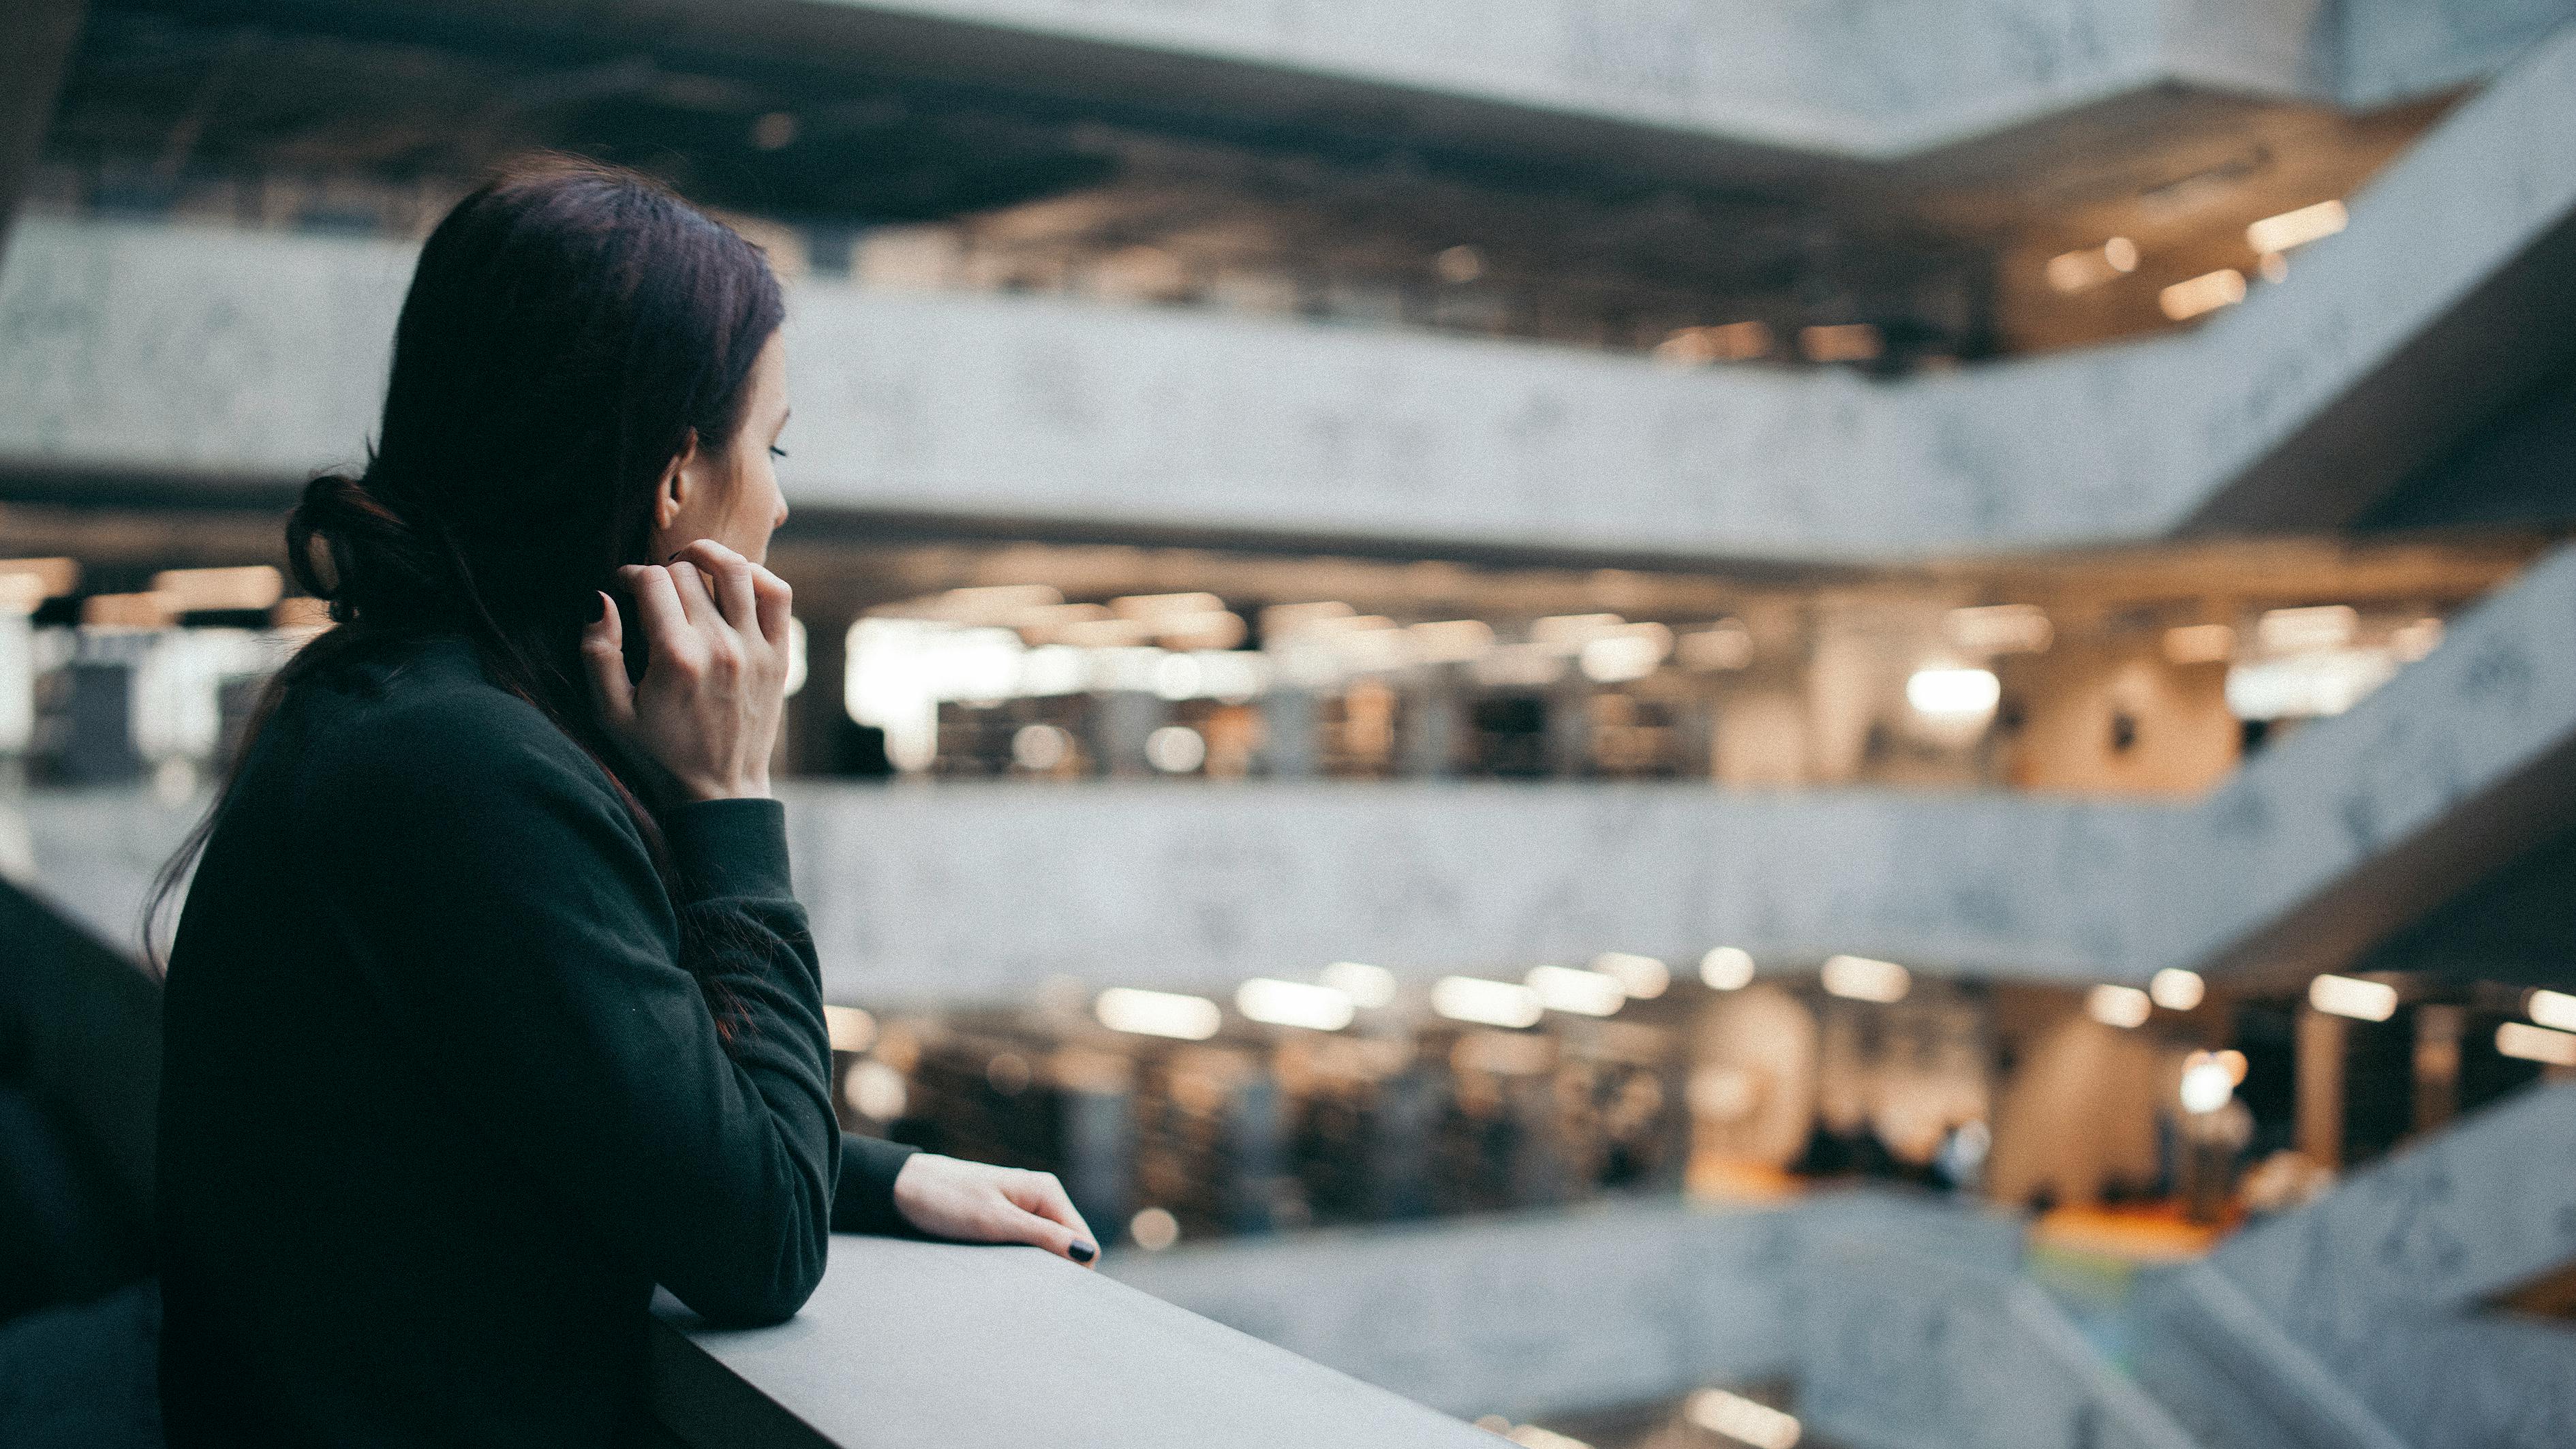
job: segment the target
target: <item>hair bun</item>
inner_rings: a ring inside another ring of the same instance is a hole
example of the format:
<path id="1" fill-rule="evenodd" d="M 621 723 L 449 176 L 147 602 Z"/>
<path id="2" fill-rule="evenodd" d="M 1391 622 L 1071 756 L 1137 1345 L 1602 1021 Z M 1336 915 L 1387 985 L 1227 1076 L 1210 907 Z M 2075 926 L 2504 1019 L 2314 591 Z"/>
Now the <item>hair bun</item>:
<path id="1" fill-rule="evenodd" d="M 437 552 L 426 545 L 414 523 L 371 488 L 367 478 L 331 473 L 312 478 L 286 522 L 288 559 L 297 583 L 312 595 L 329 601 L 333 621 L 346 624 L 365 614 L 371 616 L 427 607 L 436 599 Z"/>

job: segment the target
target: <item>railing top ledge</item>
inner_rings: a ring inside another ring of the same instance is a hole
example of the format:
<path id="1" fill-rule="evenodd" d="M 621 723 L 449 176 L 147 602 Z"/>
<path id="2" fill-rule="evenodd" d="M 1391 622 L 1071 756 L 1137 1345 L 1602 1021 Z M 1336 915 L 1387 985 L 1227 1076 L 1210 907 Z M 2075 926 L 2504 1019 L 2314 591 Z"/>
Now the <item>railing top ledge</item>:
<path id="1" fill-rule="evenodd" d="M 771 1328 L 721 1331 L 701 1324 L 665 1294 L 658 1303 L 653 1392 L 655 1412 L 684 1442 L 698 1446 L 940 1446 L 950 1449 L 1022 1449 L 1033 1444 L 1153 1449 L 1252 1449 L 1256 1446 L 1376 1445 L 1475 1448 L 1496 1442 L 1477 1429 L 1034 1249 L 972 1247 L 836 1235 L 825 1280 L 797 1318 Z"/>

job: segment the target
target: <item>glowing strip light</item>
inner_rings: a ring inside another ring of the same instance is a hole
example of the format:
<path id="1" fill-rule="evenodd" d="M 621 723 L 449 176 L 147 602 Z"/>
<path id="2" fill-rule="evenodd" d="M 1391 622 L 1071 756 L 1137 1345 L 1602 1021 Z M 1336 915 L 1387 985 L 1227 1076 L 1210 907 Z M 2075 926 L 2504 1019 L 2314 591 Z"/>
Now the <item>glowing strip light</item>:
<path id="1" fill-rule="evenodd" d="M 2535 989 L 2529 996 L 2525 1004 L 2526 1011 L 2533 1021 L 2545 1027 L 2576 1033 L 2576 995 L 2545 989 Z"/>
<path id="2" fill-rule="evenodd" d="M 1993 712 L 2000 699 L 1999 678 L 1989 670 L 1969 668 L 1928 668 L 1917 671 L 1907 679 L 1906 694 L 1909 705 L 1922 715 L 1939 718 L 1974 718 Z"/>
<path id="3" fill-rule="evenodd" d="M 1595 1017 L 1613 1016 L 1625 1003 L 1627 995 L 1616 978 L 1600 972 L 1546 964 L 1531 969 L 1524 982 L 1546 1008 L 1562 1012 Z"/>
<path id="4" fill-rule="evenodd" d="M 1910 991 L 1910 972 L 1897 963 L 1850 955 L 1838 955 L 1826 959 L 1821 969 L 1822 984 L 1827 992 L 1842 998 L 1888 1004 L 1902 1000 Z"/>
<path id="5" fill-rule="evenodd" d="M 2171 320 L 2184 321 L 2242 302 L 2246 294 L 2246 280 L 2240 272 L 2231 268 L 2210 272 L 2166 287 L 2159 294 L 2160 309 Z"/>
<path id="6" fill-rule="evenodd" d="M 1616 978 L 1627 997 L 1640 1000 L 1658 998 L 1669 988 L 1671 971 L 1661 959 L 1633 953 L 1609 952 L 1596 957 L 1591 964 L 1591 970 Z"/>
<path id="7" fill-rule="evenodd" d="M 1383 1008 L 1394 1000 L 1398 982 L 1393 972 L 1374 965 L 1345 961 L 1328 964 L 1320 974 L 1323 984 L 1343 992 L 1361 1009 Z"/>
<path id="8" fill-rule="evenodd" d="M 2333 975 L 2320 975 L 2311 982 L 2308 995 L 2310 1006 L 2321 1012 L 2369 1022 L 2384 1022 L 2393 1015 L 2398 1004 L 2398 994 L 2394 988 L 2384 983 Z"/>
<path id="9" fill-rule="evenodd" d="M 1351 996 L 1335 987 L 1267 978 L 1246 980 L 1236 991 L 1236 1008 L 1246 1018 L 1261 1023 L 1333 1032 L 1349 1025 L 1355 1016 L 1355 1004 Z"/>
<path id="10" fill-rule="evenodd" d="M 2205 982 L 2197 973 L 2181 968 L 2165 968 L 2155 973 L 2148 986 L 2148 994 L 2156 1006 L 2175 1011 L 2189 1011 L 2199 1006 L 2205 997 Z"/>
<path id="11" fill-rule="evenodd" d="M 1204 1040 L 1217 1034 L 1223 1016 L 1216 1002 L 1194 996 L 1128 988 L 1113 988 L 1103 991 L 1095 1002 L 1095 1015 L 1102 1025 L 1119 1032 L 1187 1040 Z"/>
<path id="12" fill-rule="evenodd" d="M 2496 1036 L 2496 1049 L 2504 1056 L 2562 1067 L 2576 1067 L 2576 1033 L 2555 1030 L 2520 1022 L 2507 1022 L 2499 1025 Z"/>
<path id="13" fill-rule="evenodd" d="M 2248 245 L 2258 253 L 2279 253 L 2337 234 L 2347 226 L 2349 218 L 2345 204 L 2339 200 L 2328 200 L 2256 221 L 2248 226 L 2245 233 Z"/>
<path id="14" fill-rule="evenodd" d="M 877 1038 L 877 1025 L 871 1014 L 862 1009 L 835 1005 L 827 1005 L 823 1008 L 831 1050 L 850 1053 L 865 1052 Z"/>
<path id="15" fill-rule="evenodd" d="M 1720 991 L 1737 990 L 1751 983 L 1756 973 L 1756 964 L 1749 952 L 1737 947 L 1716 947 L 1703 956 L 1700 965 L 1701 980 L 1712 989 Z"/>
<path id="16" fill-rule="evenodd" d="M 2150 994 L 2134 987 L 2103 983 L 2092 988 L 2086 999 L 2086 1013 L 2096 1022 L 2119 1029 L 2131 1029 L 2146 1024 L 2153 1010 Z"/>
<path id="17" fill-rule="evenodd" d="M 1692 1394 L 1686 1402 L 1685 1414 L 1695 1425 L 1759 1449 L 1794 1449 L 1803 1434 L 1800 1421 L 1790 1414 L 1721 1389 L 1703 1389 Z"/>
<path id="18" fill-rule="evenodd" d="M 1434 983 L 1430 1002 L 1435 1013 L 1450 1019 L 1510 1028 L 1523 1028 L 1536 1024 L 1545 1009 L 1537 992 L 1522 984 L 1452 975 Z"/>

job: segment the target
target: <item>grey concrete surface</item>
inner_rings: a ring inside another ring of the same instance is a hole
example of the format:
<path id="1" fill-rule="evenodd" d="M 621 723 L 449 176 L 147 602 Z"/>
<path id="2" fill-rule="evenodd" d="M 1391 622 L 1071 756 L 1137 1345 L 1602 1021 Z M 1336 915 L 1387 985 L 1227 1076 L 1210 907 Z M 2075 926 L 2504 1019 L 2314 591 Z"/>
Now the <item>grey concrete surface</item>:
<path id="1" fill-rule="evenodd" d="M 1810 1434 L 1866 1449 L 2192 1449 L 2165 1413 L 2101 1358 L 2041 1292 L 2018 1276 L 2022 1228 L 2014 1219 L 1935 1199 L 1856 1191 L 1818 1195 L 1778 1207 L 1711 1208 L 1660 1200 L 1474 1222 L 1320 1233 L 1288 1241 L 1113 1255 L 1106 1270 L 1153 1293 L 1452 1413 L 1529 1420 L 1679 1397 L 1703 1386 L 1789 1378 Z"/>
<path id="2" fill-rule="evenodd" d="M 1875 159 L 1926 151 L 2125 91 L 2167 85 L 2370 105 L 2484 75 L 2576 7 L 2559 0 L 2453 0 L 2440 4 L 2327 5 L 2317 0 L 1903 0 L 1865 5 L 1724 0 L 1421 0 L 1403 6 L 1324 0 L 817 0 L 805 8 L 961 22 L 1002 33 L 1249 69 L 1266 89 L 1294 93 L 1300 75 L 1383 93 L 1378 107 L 1402 107 L 1413 97 L 1586 118 L 1722 141 Z M 1208 84 L 1167 63 L 1147 95 L 1189 100 Z"/>
<path id="3" fill-rule="evenodd" d="M 1726 558 L 1871 559 L 2155 538 L 2198 517 L 2252 471 L 2333 513 L 2371 500 L 2460 418 L 2334 415 L 2336 401 L 2394 368 L 2415 395 L 2475 402 L 2458 369 L 2524 366 L 2538 344 L 2504 328 L 2489 347 L 2447 345 L 2408 372 L 2411 345 L 2576 217 L 2576 30 L 2533 51 L 2356 197 L 2349 231 L 2303 250 L 2291 279 L 2187 334 L 1884 384 L 1837 371 L 1670 370 L 1640 359 L 1378 330 L 1023 298 L 901 293 L 808 282 L 792 300 L 794 460 L 781 471 L 797 506 L 975 520 L 1040 520 L 1099 526 Z M 0 278 L 0 470 L 24 476 L 146 475 L 211 488 L 248 480 L 273 489 L 363 455 L 409 255 L 393 243 L 29 219 Z"/>
<path id="4" fill-rule="evenodd" d="M 685 1334 L 685 1343 L 666 1336 L 655 1350 L 655 1411 L 685 1442 L 706 1449 L 812 1443 L 851 1448 L 1023 1449 L 1039 1443 L 1077 1449 L 1310 1449 L 1319 1445 L 1490 1446 L 1494 1441 L 1479 1430 L 1033 1249 L 969 1247 L 836 1235 L 825 1281 L 798 1316 L 782 1326 L 755 1330 L 707 1330 L 665 1298 L 661 1322 Z M 737 1384 L 759 1395 L 747 1403 Z"/>
<path id="5" fill-rule="evenodd" d="M 799 893 L 810 909 L 833 999 L 871 1003 L 1016 998 L 1054 974 L 1107 984 L 1221 989 L 1251 974 L 1307 976 L 1334 959 L 1376 961 L 1417 980 L 1454 970 L 1503 972 L 1619 948 L 1690 963 L 1712 945 L 1738 945 L 1778 964 L 1858 951 L 1930 968 L 2030 978 L 2143 980 L 2160 968 L 2322 970 L 2566 825 L 2576 760 L 2576 549 L 2564 549 L 2453 622 L 2447 643 L 2344 716 L 2306 726 L 2196 803 L 2142 804 L 2025 795 L 1843 790 L 1735 794 L 1704 784 L 1329 782 L 872 785 L 807 781 L 785 786 Z M 36 793 L 0 806 L 0 832 L 22 832 L 33 887 L 115 942 L 133 944 L 145 887 L 201 805 L 168 806 L 125 791 Z"/>
<path id="6" fill-rule="evenodd" d="M 2576 1333 L 2558 1324 L 2508 1318 L 2486 1307 L 2493 1296 L 2576 1262 L 2576 1083 L 2534 1086 L 2357 1173 L 2317 1204 L 2240 1233 L 2201 1266 L 2179 1274 L 2150 1294 L 2144 1372 L 2167 1399 L 2230 1410 L 2204 1414 L 2215 1446 L 2295 1441 L 2322 1449 L 2442 1449 L 2559 1444 L 2576 1434 Z"/>

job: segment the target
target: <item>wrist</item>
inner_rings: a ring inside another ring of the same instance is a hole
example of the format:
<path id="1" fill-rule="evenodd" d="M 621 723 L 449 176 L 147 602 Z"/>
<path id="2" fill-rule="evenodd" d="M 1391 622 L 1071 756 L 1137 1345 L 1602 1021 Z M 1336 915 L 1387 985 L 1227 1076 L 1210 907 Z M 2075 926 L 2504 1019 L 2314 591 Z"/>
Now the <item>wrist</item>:
<path id="1" fill-rule="evenodd" d="M 748 777 L 730 781 L 682 780 L 683 789 L 693 803 L 733 799 L 773 799 L 769 778 L 765 773 L 756 777 Z"/>

